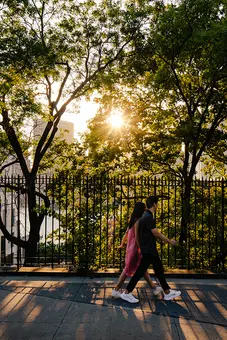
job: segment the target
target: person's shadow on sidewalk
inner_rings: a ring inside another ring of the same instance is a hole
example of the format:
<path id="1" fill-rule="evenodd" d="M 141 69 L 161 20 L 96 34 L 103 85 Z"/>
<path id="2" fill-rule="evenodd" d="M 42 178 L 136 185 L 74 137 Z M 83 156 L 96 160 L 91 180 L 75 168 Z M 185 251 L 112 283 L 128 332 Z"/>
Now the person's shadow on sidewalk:
<path id="1" fill-rule="evenodd" d="M 191 315 L 187 308 L 186 308 L 181 304 L 185 303 L 181 300 L 170 301 L 166 301 L 162 299 L 156 299 L 150 302 L 152 302 L 152 312 L 156 314 L 160 314 L 167 315 L 173 317 L 191 317 Z"/>

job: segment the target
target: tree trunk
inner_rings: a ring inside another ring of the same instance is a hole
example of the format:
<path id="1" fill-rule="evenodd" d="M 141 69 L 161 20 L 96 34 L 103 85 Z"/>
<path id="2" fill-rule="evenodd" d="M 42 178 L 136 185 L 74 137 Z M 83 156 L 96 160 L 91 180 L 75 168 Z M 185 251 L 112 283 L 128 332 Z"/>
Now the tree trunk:
<path id="1" fill-rule="evenodd" d="M 37 259 L 37 247 L 38 243 L 33 243 L 35 244 L 30 244 L 25 250 L 25 255 L 24 266 L 28 267 L 29 266 L 36 266 L 38 262 Z"/>
<path id="2" fill-rule="evenodd" d="M 25 250 L 25 260 L 24 265 L 27 266 L 33 266 L 37 265 L 38 262 L 37 257 L 37 248 L 39 240 L 39 235 L 41 223 L 40 222 L 39 216 L 37 213 L 36 208 L 35 177 L 29 177 L 31 178 L 27 178 L 28 196 L 29 222 L 30 220 L 30 232 L 29 234 L 28 245 Z"/>
<path id="3" fill-rule="evenodd" d="M 40 228 L 37 228 L 37 221 L 31 221 L 30 219 L 30 232 L 28 241 L 28 245 L 26 249 L 25 250 L 25 259 L 24 266 L 36 266 L 38 263 L 37 254 L 37 250 L 39 239 L 39 232 Z M 37 218 L 38 220 L 38 215 Z"/>
<path id="4" fill-rule="evenodd" d="M 192 178 L 188 176 L 184 178 L 183 186 L 182 199 L 182 207 L 181 228 L 181 234 L 179 239 L 179 243 L 183 246 L 181 249 L 181 265 L 184 269 L 186 262 L 188 270 L 190 267 L 190 256 L 189 251 L 190 253 L 189 244 L 189 240 L 188 238 L 189 234 L 188 230 L 189 230 L 191 214 L 191 209 L 190 200 L 191 196 Z"/>
<path id="5" fill-rule="evenodd" d="M 191 179 L 187 177 L 184 181 L 183 185 L 182 202 L 182 212 L 181 225 L 181 229 L 180 244 L 182 244 L 185 242 L 187 242 L 187 239 L 188 227 L 190 223 L 190 205 L 191 191 L 192 181 Z"/>

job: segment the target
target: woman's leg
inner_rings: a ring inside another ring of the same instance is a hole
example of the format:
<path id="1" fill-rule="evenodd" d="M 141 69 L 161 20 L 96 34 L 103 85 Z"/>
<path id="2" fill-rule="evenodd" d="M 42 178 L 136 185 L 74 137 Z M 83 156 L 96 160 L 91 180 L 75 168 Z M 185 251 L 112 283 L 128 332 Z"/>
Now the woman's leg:
<path id="1" fill-rule="evenodd" d="M 123 272 L 125 271 L 123 271 L 120 276 L 118 281 L 115 287 L 115 290 L 119 290 L 127 277 L 127 275 Z"/>
<path id="2" fill-rule="evenodd" d="M 135 287 L 137 283 L 140 279 L 142 277 L 143 277 L 149 266 L 151 262 L 150 258 L 150 254 L 143 254 L 142 258 L 136 272 L 135 273 L 132 277 L 127 286 L 125 292 L 127 293 L 131 293 Z"/>
<path id="3" fill-rule="evenodd" d="M 144 278 L 152 289 L 156 288 L 156 284 L 153 282 L 147 270 L 145 274 L 144 273 Z"/>

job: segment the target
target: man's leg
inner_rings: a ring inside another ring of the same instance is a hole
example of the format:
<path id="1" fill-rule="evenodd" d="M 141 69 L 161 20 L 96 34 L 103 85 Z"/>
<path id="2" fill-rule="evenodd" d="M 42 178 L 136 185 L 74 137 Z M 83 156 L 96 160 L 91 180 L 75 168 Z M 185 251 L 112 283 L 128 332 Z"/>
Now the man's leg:
<path id="1" fill-rule="evenodd" d="M 126 288 L 126 293 L 131 293 L 135 287 L 137 283 L 144 275 L 148 268 L 151 263 L 151 258 L 150 254 L 143 254 L 139 265 L 134 275 L 133 275 Z"/>
<path id="2" fill-rule="evenodd" d="M 170 288 L 167 282 L 166 281 L 164 273 L 164 269 L 160 258 L 159 257 L 158 253 L 157 255 L 152 255 L 151 258 L 151 263 L 152 263 L 155 274 L 159 281 L 165 293 L 169 293 L 169 290 Z"/>
<path id="3" fill-rule="evenodd" d="M 156 255 L 152 255 L 152 258 L 151 258 L 153 266 L 154 271 L 163 289 L 164 293 L 164 300 L 171 300 L 181 295 L 181 291 L 173 290 L 171 289 L 166 281 L 164 274 L 164 269 L 161 261 L 158 254 Z"/>
<path id="4" fill-rule="evenodd" d="M 157 286 L 157 284 L 153 282 L 147 270 L 144 275 L 144 278 L 147 282 L 151 288 L 151 289 L 155 289 Z"/>

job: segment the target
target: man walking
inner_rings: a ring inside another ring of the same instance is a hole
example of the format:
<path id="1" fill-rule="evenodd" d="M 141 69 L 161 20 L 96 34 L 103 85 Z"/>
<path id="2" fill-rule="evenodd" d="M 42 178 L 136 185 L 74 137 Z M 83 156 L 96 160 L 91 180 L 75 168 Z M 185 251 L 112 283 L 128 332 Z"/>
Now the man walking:
<path id="1" fill-rule="evenodd" d="M 127 286 L 125 292 L 121 293 L 121 298 L 131 303 L 137 303 L 139 300 L 135 298 L 132 294 L 132 292 L 138 282 L 144 274 L 148 268 L 152 263 L 155 274 L 159 281 L 163 290 L 164 300 L 171 300 L 182 294 L 180 291 L 172 290 L 167 283 L 164 274 L 164 269 L 156 248 L 156 238 L 159 238 L 160 240 L 170 244 L 176 247 L 176 241 L 171 239 L 166 238 L 163 234 L 160 233 L 156 227 L 155 223 L 154 214 L 157 208 L 158 204 L 158 196 L 149 196 L 146 202 L 147 209 L 144 213 L 139 221 L 139 239 L 136 239 L 139 243 L 142 255 L 142 258 L 138 267 L 135 273 L 132 277 Z"/>

